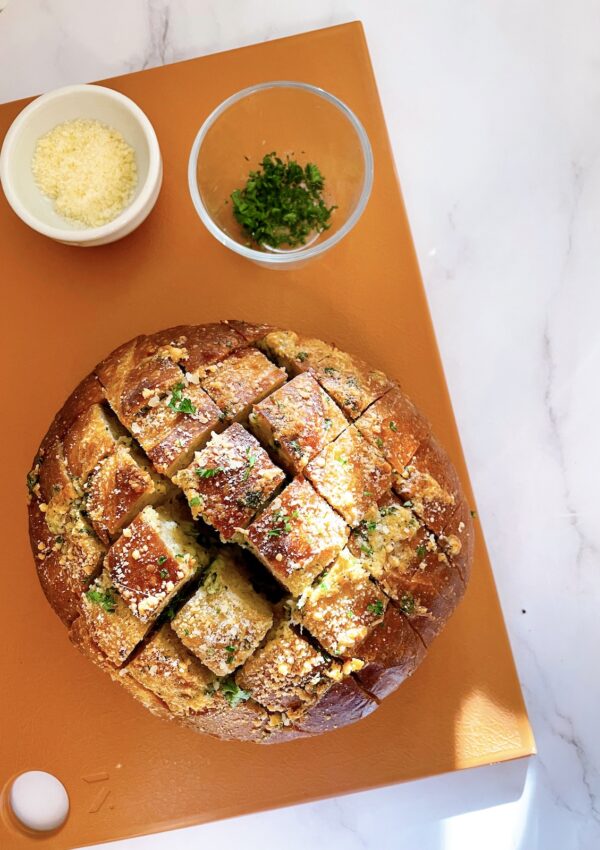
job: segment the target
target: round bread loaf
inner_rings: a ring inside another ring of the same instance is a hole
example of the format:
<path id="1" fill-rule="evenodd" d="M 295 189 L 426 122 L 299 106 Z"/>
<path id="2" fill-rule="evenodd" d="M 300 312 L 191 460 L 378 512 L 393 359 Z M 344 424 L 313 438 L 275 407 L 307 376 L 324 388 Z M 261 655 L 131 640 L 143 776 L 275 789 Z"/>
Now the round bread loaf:
<path id="1" fill-rule="evenodd" d="M 54 419 L 28 474 L 30 537 L 40 582 L 50 603 L 68 628 L 72 642 L 155 714 L 217 737 L 270 743 L 321 733 L 365 717 L 415 669 L 463 595 L 472 563 L 472 520 L 455 471 L 424 418 L 395 383 L 362 361 L 322 341 L 265 326 L 233 322 L 178 327 L 134 339 L 115 350 L 83 380 Z"/>

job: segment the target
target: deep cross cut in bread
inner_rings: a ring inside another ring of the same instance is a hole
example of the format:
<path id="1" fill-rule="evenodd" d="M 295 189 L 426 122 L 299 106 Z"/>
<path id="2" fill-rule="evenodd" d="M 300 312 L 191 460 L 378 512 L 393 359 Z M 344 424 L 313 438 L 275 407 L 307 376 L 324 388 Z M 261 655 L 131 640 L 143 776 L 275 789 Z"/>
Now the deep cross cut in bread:
<path id="1" fill-rule="evenodd" d="M 224 738 L 274 743 L 317 734 L 361 719 L 413 673 L 463 595 L 471 570 L 473 535 L 471 515 L 454 468 L 423 417 L 398 386 L 384 374 L 330 343 L 269 326 L 234 321 L 196 326 L 181 326 L 131 340 L 112 352 L 74 391 L 50 426 L 28 475 L 30 536 L 39 577 L 46 596 L 68 628 L 72 642 L 159 718 L 174 718 L 192 730 Z"/>

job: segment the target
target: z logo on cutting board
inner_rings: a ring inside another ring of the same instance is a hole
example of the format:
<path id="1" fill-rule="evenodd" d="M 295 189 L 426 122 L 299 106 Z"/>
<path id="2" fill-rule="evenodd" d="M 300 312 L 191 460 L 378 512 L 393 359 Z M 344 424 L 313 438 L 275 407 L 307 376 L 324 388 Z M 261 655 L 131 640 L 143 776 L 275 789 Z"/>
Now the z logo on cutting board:
<path id="1" fill-rule="evenodd" d="M 106 784 L 97 790 L 87 813 L 94 814 L 100 811 L 105 804 L 111 792 L 110 788 Z M 108 782 L 111 776 L 106 772 L 99 772 L 86 775 L 81 778 L 86 783 L 91 785 Z M 113 805 L 109 805 L 109 809 L 113 809 Z"/>

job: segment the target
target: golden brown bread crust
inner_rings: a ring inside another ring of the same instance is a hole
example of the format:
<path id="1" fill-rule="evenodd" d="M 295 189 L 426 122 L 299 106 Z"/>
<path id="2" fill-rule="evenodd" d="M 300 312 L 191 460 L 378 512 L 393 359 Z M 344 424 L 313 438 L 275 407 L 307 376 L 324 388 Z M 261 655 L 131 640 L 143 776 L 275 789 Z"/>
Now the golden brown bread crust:
<path id="1" fill-rule="evenodd" d="M 240 537 L 257 557 L 292 594 L 299 596 L 339 553 L 346 543 L 348 531 L 344 523 L 327 502 L 317 494 L 308 481 L 297 477 L 264 510 L 246 532 L 240 533 Z"/>
<path id="2" fill-rule="evenodd" d="M 305 373 L 298 375 L 257 405 L 248 419 L 250 427 L 291 475 L 300 474 L 308 462 L 346 429 L 349 425 L 342 413 L 311 375 Z"/>
<path id="3" fill-rule="evenodd" d="M 454 468 L 426 421 L 395 383 L 362 361 L 328 343 L 262 325 L 233 321 L 196 326 L 180 326 L 130 340 L 111 353 L 78 386 L 53 420 L 28 475 L 30 536 L 40 582 L 51 605 L 68 627 L 70 640 L 153 713 L 215 737 L 277 743 L 334 729 L 365 717 L 416 668 L 463 595 L 473 562 L 473 519 Z M 206 550 L 194 537 L 206 531 L 191 520 L 198 517 L 256 557 L 240 569 L 236 559 L 214 560 L 222 546 L 215 537 Z M 175 493 L 170 477 L 188 498 L 190 514 Z M 228 446 L 220 455 L 209 447 Z"/>
<path id="4" fill-rule="evenodd" d="M 364 690 L 360 686 L 353 678 L 349 677 L 340 682 L 334 684 L 319 701 L 306 712 L 295 725 L 299 731 L 309 734 L 318 734 L 326 730 L 332 730 L 357 721 L 367 716 L 378 707 L 377 701 Z"/>
<path id="5" fill-rule="evenodd" d="M 222 540 L 228 541 L 239 528 L 246 528 L 260 509 L 278 491 L 285 480 L 285 473 L 272 463 L 267 453 L 250 433 L 237 423 L 232 423 L 224 432 L 214 435 L 202 451 L 196 452 L 192 463 L 174 477 L 174 483 L 182 488 L 187 498 L 194 518 L 201 517 L 219 532 Z"/>
<path id="6" fill-rule="evenodd" d="M 45 503 L 34 497 L 29 503 L 29 530 L 31 543 L 41 586 L 50 604 L 65 624 L 69 626 L 81 611 L 81 595 L 87 588 L 89 583 L 100 571 L 106 550 L 102 543 L 94 537 L 91 527 L 85 524 L 84 517 L 69 523 L 69 529 L 63 530 L 61 534 L 53 534 L 48 527 L 45 517 L 45 512 L 41 510 Z"/>
<path id="7" fill-rule="evenodd" d="M 321 453 L 307 465 L 306 474 L 315 488 L 346 521 L 350 527 L 356 527 L 370 509 L 389 493 L 391 486 L 391 467 L 371 444 L 363 438 L 358 430 L 352 424 L 337 438 L 326 446 Z"/>
<path id="8" fill-rule="evenodd" d="M 413 673 L 425 655 L 425 647 L 403 614 L 394 605 L 389 605 L 382 620 L 360 646 L 356 649 L 356 655 L 365 662 L 365 666 L 355 674 L 363 689 L 372 694 L 381 701 L 392 692 L 409 676 Z"/>

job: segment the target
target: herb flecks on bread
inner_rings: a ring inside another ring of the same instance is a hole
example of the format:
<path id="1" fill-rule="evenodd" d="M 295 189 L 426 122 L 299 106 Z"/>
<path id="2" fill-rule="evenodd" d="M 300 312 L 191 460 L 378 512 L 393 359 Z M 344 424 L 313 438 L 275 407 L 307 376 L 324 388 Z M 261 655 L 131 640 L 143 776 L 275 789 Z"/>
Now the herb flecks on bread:
<path id="1" fill-rule="evenodd" d="M 108 355 L 76 389 L 52 422 L 27 477 L 31 543 L 40 581 L 49 602 L 67 626 L 72 643 L 159 718 L 174 718 L 194 731 L 225 738 L 273 744 L 320 733 L 362 719 L 414 672 L 464 594 L 473 558 L 472 515 L 455 471 L 424 417 L 392 380 L 360 359 L 320 340 L 264 325 L 231 321 L 197 326 L 180 326 L 130 340 Z"/>

